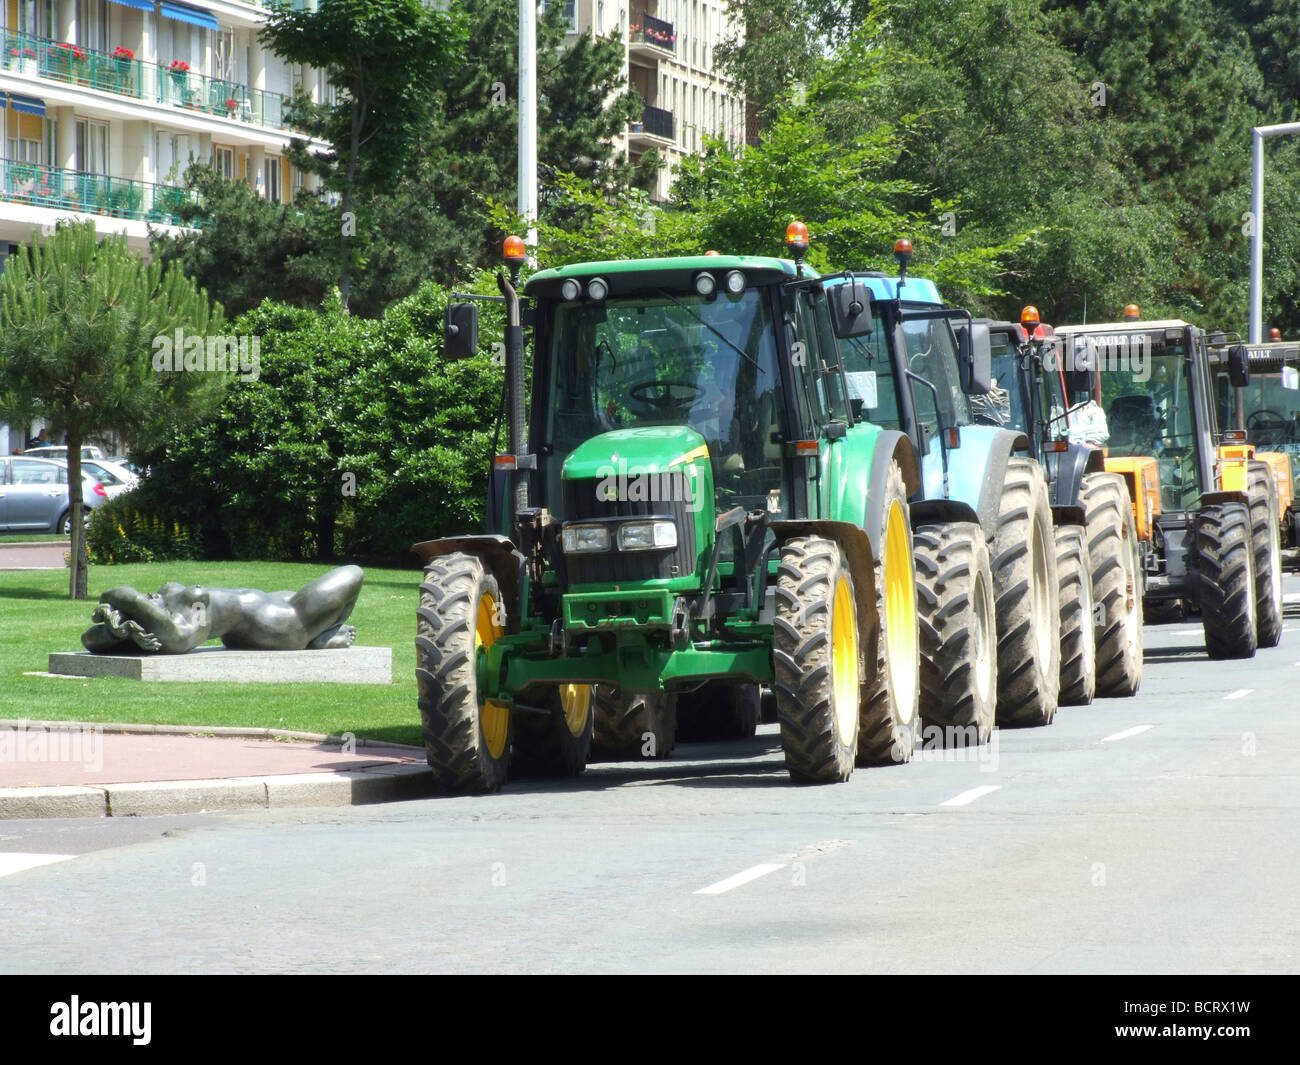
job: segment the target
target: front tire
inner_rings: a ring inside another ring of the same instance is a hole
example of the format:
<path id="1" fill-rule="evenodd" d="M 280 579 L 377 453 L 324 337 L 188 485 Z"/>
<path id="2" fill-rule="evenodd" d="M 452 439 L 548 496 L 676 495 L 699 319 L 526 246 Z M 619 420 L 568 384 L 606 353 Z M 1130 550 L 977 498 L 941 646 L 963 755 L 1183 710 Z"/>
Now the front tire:
<path id="1" fill-rule="evenodd" d="M 1283 625 L 1283 597 L 1280 540 L 1280 523 L 1276 490 L 1270 467 L 1266 463 L 1251 461 L 1248 470 L 1248 497 L 1250 501 L 1251 532 L 1255 567 L 1257 648 L 1272 648 L 1280 643 Z"/>
<path id="2" fill-rule="evenodd" d="M 1088 705 L 1094 700 L 1096 681 L 1096 655 L 1093 600 L 1093 580 L 1084 526 L 1062 525 L 1055 528 L 1060 604 L 1060 705 Z"/>
<path id="3" fill-rule="evenodd" d="M 917 616 L 917 595 L 913 543 L 907 509 L 905 485 L 899 465 L 892 462 L 885 487 L 884 522 L 879 536 L 880 556 L 874 563 L 877 619 L 875 672 L 862 694 L 856 764 L 862 766 L 910 762 L 917 743 L 920 724 L 919 703 L 921 658 Z"/>
<path id="4" fill-rule="evenodd" d="M 988 550 L 982 528 L 975 523 L 952 523 L 947 525 L 922 527 L 914 534 L 922 656 L 920 678 L 927 750 L 931 745 L 930 735 L 936 731 L 943 736 L 943 746 L 963 747 L 987 743 L 994 727 L 997 695 L 997 652 L 994 595 Z"/>
<path id="5" fill-rule="evenodd" d="M 776 597 L 773 659 L 780 732 L 788 772 L 796 782 L 825 783 L 846 781 L 853 771 L 858 742 L 861 669 L 859 636 L 851 573 L 842 551 L 833 540 L 812 536 L 794 538 L 781 545 Z"/>
<path id="6" fill-rule="evenodd" d="M 991 549 L 999 646 L 997 723 L 1009 726 L 1045 726 L 1052 721 L 1059 701 L 1060 614 L 1055 545 L 1048 492 L 1041 468 L 1031 459 L 1012 457 L 1008 462 L 995 539 Z"/>
<path id="7" fill-rule="evenodd" d="M 1093 599 L 1096 611 L 1096 697 L 1131 697 L 1137 694 L 1141 684 L 1144 648 L 1144 620 L 1142 572 L 1131 502 L 1123 479 L 1119 474 L 1099 473 L 1084 476 L 1080 499 L 1085 512 L 1085 525 L 1093 585 Z"/>
<path id="8" fill-rule="evenodd" d="M 509 706 L 480 697 L 477 662 L 480 648 L 491 647 L 505 632 L 505 612 L 497 582 L 477 557 L 456 553 L 435 559 L 426 569 L 417 610 L 416 669 L 419 705 L 428 761 L 438 786 L 448 792 L 494 792 L 501 788 L 508 776 L 511 722 Z"/>
<path id="9" fill-rule="evenodd" d="M 1256 597 L 1253 548 L 1248 509 L 1241 504 L 1222 504 L 1205 507 L 1195 516 L 1195 544 L 1196 584 L 1208 656 L 1213 659 L 1243 659 L 1253 657 L 1257 648 Z"/>

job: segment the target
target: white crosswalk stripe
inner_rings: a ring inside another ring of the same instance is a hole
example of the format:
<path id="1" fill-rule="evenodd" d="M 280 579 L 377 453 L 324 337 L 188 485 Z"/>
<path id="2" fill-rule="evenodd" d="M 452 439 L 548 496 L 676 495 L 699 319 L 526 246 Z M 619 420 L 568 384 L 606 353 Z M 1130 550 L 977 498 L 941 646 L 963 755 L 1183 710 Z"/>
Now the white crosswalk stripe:
<path id="1" fill-rule="evenodd" d="M 19 853 L 8 853 L 0 852 L 0 877 L 4 877 L 42 866 L 72 859 L 77 855 L 59 854 Z"/>

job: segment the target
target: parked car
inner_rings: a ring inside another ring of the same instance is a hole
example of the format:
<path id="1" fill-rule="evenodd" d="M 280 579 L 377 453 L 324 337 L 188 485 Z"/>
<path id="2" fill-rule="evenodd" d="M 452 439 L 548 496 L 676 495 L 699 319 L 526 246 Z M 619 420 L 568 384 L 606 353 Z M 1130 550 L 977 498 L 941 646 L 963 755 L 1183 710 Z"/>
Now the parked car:
<path id="1" fill-rule="evenodd" d="M 68 448 L 64 445 L 43 445 L 38 447 L 28 449 L 24 452 L 24 456 L 29 456 L 48 459 L 66 459 Z M 81 448 L 82 459 L 102 460 L 106 457 L 98 447 L 91 445 L 86 445 Z"/>
<path id="2" fill-rule="evenodd" d="M 138 475 L 121 464 L 108 460 L 93 460 L 82 458 L 82 469 L 97 478 L 104 488 L 109 498 L 114 498 L 134 488 L 139 482 Z"/>
<path id="3" fill-rule="evenodd" d="M 67 464 L 63 462 L 20 455 L 0 457 L 0 532 L 71 532 Z M 89 512 L 109 499 L 106 489 L 93 474 L 83 470 L 82 496 L 85 519 L 89 520 Z"/>

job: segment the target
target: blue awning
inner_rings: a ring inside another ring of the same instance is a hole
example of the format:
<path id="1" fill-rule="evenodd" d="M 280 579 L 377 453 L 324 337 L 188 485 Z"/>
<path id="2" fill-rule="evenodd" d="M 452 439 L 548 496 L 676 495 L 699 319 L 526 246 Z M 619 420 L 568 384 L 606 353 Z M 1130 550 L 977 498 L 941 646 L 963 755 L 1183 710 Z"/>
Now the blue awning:
<path id="1" fill-rule="evenodd" d="M 163 0 L 160 6 L 160 12 L 163 17 L 185 22 L 215 31 L 219 28 L 217 19 L 209 13 L 167 0 Z"/>
<path id="2" fill-rule="evenodd" d="M 116 3 L 131 8 L 149 11 L 153 11 L 154 6 L 151 0 L 109 0 L 109 2 Z"/>
<path id="3" fill-rule="evenodd" d="M 0 107 L 7 106 L 15 111 L 43 117 L 45 113 L 45 106 L 42 100 L 14 94 L 6 98 L 4 94 L 0 94 Z"/>

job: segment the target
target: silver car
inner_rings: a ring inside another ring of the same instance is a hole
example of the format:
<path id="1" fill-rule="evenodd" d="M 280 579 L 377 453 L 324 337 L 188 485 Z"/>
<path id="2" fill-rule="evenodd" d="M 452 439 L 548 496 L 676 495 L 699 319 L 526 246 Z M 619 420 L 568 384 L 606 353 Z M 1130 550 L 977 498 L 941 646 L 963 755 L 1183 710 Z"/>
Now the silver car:
<path id="1" fill-rule="evenodd" d="M 0 532 L 71 532 L 67 463 L 25 456 L 0 456 Z M 83 471 L 83 507 L 87 512 L 107 501 L 108 497 L 103 485 L 89 472 Z"/>

